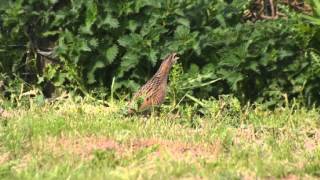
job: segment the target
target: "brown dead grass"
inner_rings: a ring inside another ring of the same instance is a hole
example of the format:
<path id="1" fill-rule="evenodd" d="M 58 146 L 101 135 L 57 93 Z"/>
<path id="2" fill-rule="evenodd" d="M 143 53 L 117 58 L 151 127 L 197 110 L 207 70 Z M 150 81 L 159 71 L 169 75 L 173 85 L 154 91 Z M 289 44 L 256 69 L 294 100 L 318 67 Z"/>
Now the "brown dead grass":
<path id="1" fill-rule="evenodd" d="M 211 144 L 189 143 L 182 142 L 176 141 L 163 140 L 155 139 L 136 139 L 129 142 L 129 148 L 133 149 L 133 151 L 141 150 L 141 149 L 150 147 L 155 146 L 157 147 L 157 151 L 154 154 L 157 156 L 161 156 L 168 153 L 173 157 L 177 159 L 182 159 L 188 156 L 195 158 L 199 157 L 214 158 L 218 157 L 218 156 L 222 149 L 222 145 L 220 141 L 217 141 Z"/>
<path id="2" fill-rule="evenodd" d="M 63 154 L 68 153 L 80 156 L 81 158 L 88 159 L 92 159 L 92 152 L 99 150 L 110 150 L 114 151 L 117 155 L 122 156 L 128 155 L 150 147 L 155 147 L 155 151 L 151 154 L 157 157 L 168 154 L 177 159 L 182 159 L 188 156 L 195 158 L 199 157 L 214 158 L 218 156 L 222 149 L 222 145 L 220 141 L 217 141 L 211 144 L 201 144 L 189 143 L 157 139 L 137 139 L 129 140 L 128 142 L 120 143 L 113 139 L 108 138 L 104 137 L 95 137 L 91 137 L 71 138 L 70 137 L 50 138 L 45 141 L 41 141 L 39 147 L 36 147 L 41 151 L 48 151 L 54 154 L 59 155 Z"/>
<path id="3" fill-rule="evenodd" d="M 123 151 L 123 148 L 120 144 L 115 141 L 114 140 L 102 137 L 82 137 L 78 138 L 62 137 L 56 138 L 58 137 L 51 137 L 43 141 L 39 142 L 39 143 L 36 148 L 40 151 L 46 152 L 50 152 L 57 156 L 65 154 L 73 154 L 85 159 L 90 159 L 93 151 L 98 150 L 113 150 L 121 155 Z"/>
<path id="4" fill-rule="evenodd" d="M 284 176 L 283 180 L 299 180 L 300 178 L 298 176 L 294 175 L 289 175 L 285 177 Z"/>
<path id="5" fill-rule="evenodd" d="M 19 163 L 16 163 L 13 167 L 14 170 L 18 172 L 20 172 L 27 168 L 29 164 L 32 160 L 32 155 L 28 154 L 24 155 L 19 161 Z"/>
<path id="6" fill-rule="evenodd" d="M 8 153 L 2 153 L 4 154 L 0 154 L 0 165 L 1 165 L 7 162 L 7 160 L 8 162 L 10 158 L 10 154 Z"/>
<path id="7" fill-rule="evenodd" d="M 257 142 L 258 140 L 255 133 L 254 127 L 251 125 L 252 126 L 245 127 L 241 127 L 238 129 L 237 130 L 235 136 L 233 140 L 235 144 L 240 144 L 242 142 L 246 142 L 248 143 Z"/>

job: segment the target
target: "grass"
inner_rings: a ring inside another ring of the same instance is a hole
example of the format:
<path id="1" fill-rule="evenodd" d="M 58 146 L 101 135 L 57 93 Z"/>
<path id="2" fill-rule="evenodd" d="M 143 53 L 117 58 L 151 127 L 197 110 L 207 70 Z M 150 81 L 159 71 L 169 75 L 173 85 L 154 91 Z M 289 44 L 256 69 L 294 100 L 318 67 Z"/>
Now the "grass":
<path id="1" fill-rule="evenodd" d="M 271 111 L 264 109 L 262 105 L 255 107 L 241 107 L 232 100 L 221 100 L 201 101 L 207 106 L 203 109 L 185 105 L 172 112 L 169 106 L 161 107 L 161 113 L 153 113 L 149 116 L 135 115 L 131 117 L 123 116 L 120 109 L 124 105 L 119 102 L 111 103 L 110 107 L 83 101 L 74 101 L 69 98 L 55 103 L 38 106 L 33 105 L 28 109 L 18 108 L 10 110 L 11 117 L 0 119 L 0 179 L 169 179 L 183 178 L 200 179 L 242 179 L 271 178 L 281 179 L 300 178 L 316 179 L 320 177 L 320 113 L 318 109 L 307 109 L 295 106 L 280 108 Z M 202 115 L 195 112 L 202 111 Z"/>

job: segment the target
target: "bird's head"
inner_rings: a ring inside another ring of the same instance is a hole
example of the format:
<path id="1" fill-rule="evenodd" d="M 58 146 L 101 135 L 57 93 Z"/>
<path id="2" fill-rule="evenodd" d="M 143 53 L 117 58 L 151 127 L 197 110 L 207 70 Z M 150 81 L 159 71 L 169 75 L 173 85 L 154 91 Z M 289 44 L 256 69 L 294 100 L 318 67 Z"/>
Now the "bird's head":
<path id="1" fill-rule="evenodd" d="M 177 55 L 177 53 L 174 53 L 170 54 L 168 58 L 169 58 L 172 64 L 176 63 L 176 62 L 179 58 Z"/>
<path id="2" fill-rule="evenodd" d="M 158 71 L 159 72 L 162 74 L 165 74 L 166 77 L 169 72 L 174 63 L 176 63 L 176 61 L 180 58 L 177 55 L 177 53 L 172 53 L 166 57 L 161 64 L 161 65 Z"/>

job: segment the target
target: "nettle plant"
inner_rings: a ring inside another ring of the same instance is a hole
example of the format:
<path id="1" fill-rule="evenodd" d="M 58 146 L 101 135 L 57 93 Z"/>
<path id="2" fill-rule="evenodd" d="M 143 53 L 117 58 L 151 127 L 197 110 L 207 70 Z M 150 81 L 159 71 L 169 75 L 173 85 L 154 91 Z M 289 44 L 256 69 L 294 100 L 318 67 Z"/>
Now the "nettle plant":
<path id="1" fill-rule="evenodd" d="M 176 72 L 170 98 L 181 99 L 187 92 L 195 97 L 201 98 L 216 97 L 221 94 L 233 94 L 243 103 L 250 101 L 270 102 L 271 106 L 283 101 L 283 94 L 287 94 L 289 99 L 301 97 L 311 104 L 319 100 L 318 85 L 314 82 L 319 79 L 319 75 L 314 73 L 317 69 L 309 52 L 318 42 L 315 37 L 316 31 L 314 27 L 302 22 L 300 17 L 294 12 L 288 11 L 287 19 L 267 20 L 253 22 L 243 20 L 243 13 L 249 6 L 250 2 L 243 0 L 226 2 L 222 0 L 209 1 L 177 0 L 179 1 L 153 0 L 119 1 L 115 0 L 103 1 L 97 0 L 93 1 L 27 0 L 9 1 L 3 2 L 0 8 L 0 70 L 12 79 L 20 78 L 30 85 L 35 85 L 42 89 L 46 96 L 51 96 L 55 89 L 65 89 L 86 95 L 88 91 L 99 87 L 112 88 L 113 93 L 119 96 L 137 90 L 139 86 L 152 76 L 164 57 L 169 53 L 176 52 L 180 55 L 181 71 Z"/>

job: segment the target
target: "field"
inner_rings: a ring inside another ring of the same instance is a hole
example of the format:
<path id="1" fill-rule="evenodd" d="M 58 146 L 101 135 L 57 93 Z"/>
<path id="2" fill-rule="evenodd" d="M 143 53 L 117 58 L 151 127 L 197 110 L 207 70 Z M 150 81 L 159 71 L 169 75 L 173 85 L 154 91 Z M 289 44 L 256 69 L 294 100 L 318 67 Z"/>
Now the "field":
<path id="1" fill-rule="evenodd" d="M 129 1 L 109 0 L 105 1 L 67 0 L 0 0 L 0 179 L 58 179 L 206 179 L 284 179 L 288 180 L 303 179 L 320 179 L 320 0 L 173 0 L 141 0 Z M 149 112 L 128 115 L 128 109 L 142 110 L 146 107 Z M 147 107 L 162 102 L 161 107 Z"/>
<path id="2" fill-rule="evenodd" d="M 129 117 L 123 116 L 121 109 L 125 104 L 121 102 L 110 102 L 108 106 L 83 100 L 77 100 L 66 99 L 51 104 L 47 103 L 41 106 L 32 104 L 28 110 L 21 108 L 9 110 L 10 117 L 0 119 L 0 179 L 178 179 L 270 179 L 315 179 L 320 177 L 320 113 L 318 109 L 306 109 L 295 104 L 282 108 L 277 108 L 272 111 L 264 109 L 262 105 L 241 107 L 219 100 L 206 101 L 207 106 L 206 112 L 201 114 L 193 112 L 195 108 L 188 106 L 181 107 L 179 113 L 167 111 L 173 107 L 163 106 L 159 112 L 153 112 L 149 115 L 136 115 Z"/>

